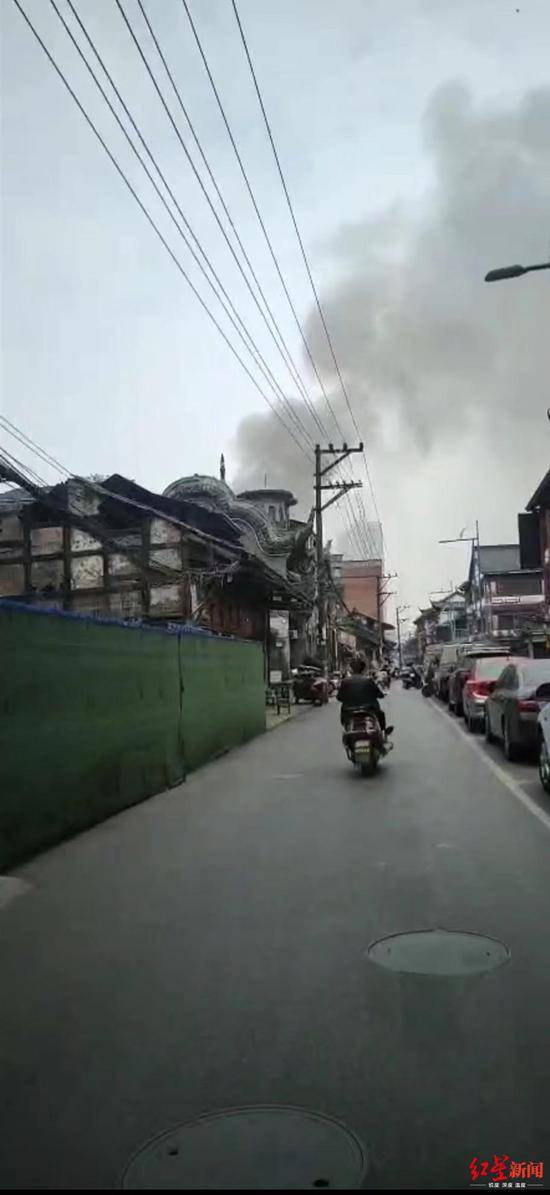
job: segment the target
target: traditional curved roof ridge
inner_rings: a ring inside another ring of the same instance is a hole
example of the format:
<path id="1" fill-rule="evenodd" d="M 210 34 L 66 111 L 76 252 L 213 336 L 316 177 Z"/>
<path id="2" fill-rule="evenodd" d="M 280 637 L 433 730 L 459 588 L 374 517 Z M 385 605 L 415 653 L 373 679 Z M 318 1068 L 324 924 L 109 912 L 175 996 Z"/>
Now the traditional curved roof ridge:
<path id="1" fill-rule="evenodd" d="M 221 511 L 239 528 L 250 531 L 254 534 L 262 551 L 271 555 L 289 555 L 296 543 L 296 530 L 278 527 L 272 523 L 258 506 L 250 500 L 237 496 L 226 482 L 218 478 L 204 475 L 195 474 L 175 480 L 164 491 L 164 495 L 171 498 L 190 499 L 214 511 Z"/>

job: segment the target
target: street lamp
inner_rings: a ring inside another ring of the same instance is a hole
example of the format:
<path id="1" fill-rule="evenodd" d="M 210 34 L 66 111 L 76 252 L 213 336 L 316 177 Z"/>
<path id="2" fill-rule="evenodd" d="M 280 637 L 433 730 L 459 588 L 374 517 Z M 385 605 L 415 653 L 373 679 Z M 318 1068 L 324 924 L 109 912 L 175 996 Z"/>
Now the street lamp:
<path id="1" fill-rule="evenodd" d="M 489 271 L 485 277 L 485 282 L 491 282 L 509 279 L 521 276 L 530 272 L 542 270 L 546 269 L 550 269 L 550 261 L 531 265 L 525 267 L 518 264 Z"/>
<path id="2" fill-rule="evenodd" d="M 474 578 L 476 583 L 478 602 L 478 608 L 479 630 L 485 631 L 484 621 L 483 602 L 481 587 L 480 543 L 479 536 L 479 523 L 476 519 L 476 532 L 475 536 L 464 536 L 463 532 L 459 537 L 439 540 L 439 544 L 470 542 L 475 550 L 474 558 L 475 562 Z"/>

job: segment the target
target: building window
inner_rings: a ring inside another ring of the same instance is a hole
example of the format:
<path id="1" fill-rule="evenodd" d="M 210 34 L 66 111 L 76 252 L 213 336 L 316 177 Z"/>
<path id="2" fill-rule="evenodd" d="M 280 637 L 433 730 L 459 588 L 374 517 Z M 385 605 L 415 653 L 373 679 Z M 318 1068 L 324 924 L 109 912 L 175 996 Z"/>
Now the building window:
<path id="1" fill-rule="evenodd" d="M 531 576 L 510 575 L 497 578 L 495 582 L 495 591 L 497 596 L 524 596 L 539 594 L 542 592 L 542 577 L 530 575 Z"/>
<path id="2" fill-rule="evenodd" d="M 502 631 L 512 631 L 516 628 L 517 622 L 517 615 L 508 613 L 510 614 L 498 614 L 497 619 L 498 629 Z"/>

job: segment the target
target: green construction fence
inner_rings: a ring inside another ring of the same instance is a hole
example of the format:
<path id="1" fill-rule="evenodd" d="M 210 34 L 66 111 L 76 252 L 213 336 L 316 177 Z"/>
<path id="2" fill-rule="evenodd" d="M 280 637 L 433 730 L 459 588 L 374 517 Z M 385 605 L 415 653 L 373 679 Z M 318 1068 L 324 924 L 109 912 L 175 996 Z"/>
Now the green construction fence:
<path id="1" fill-rule="evenodd" d="M 155 793 L 181 782 L 192 769 L 265 730 L 265 697 L 262 646 L 256 643 L 222 638 L 189 628 L 163 629 L 43 610 L 4 600 L 0 602 L 0 868 L 7 867 Z"/>

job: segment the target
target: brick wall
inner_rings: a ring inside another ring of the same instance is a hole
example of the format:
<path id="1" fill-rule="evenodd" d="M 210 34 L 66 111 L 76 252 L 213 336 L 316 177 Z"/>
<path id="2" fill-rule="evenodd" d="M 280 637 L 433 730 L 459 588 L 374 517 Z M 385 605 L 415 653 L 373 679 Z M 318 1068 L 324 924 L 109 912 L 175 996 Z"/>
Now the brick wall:
<path id="1" fill-rule="evenodd" d="M 352 562 L 343 561 L 342 574 L 344 597 L 345 602 L 350 610 L 354 609 L 368 617 L 378 620 L 378 587 L 382 573 L 382 563 L 378 561 Z"/>

